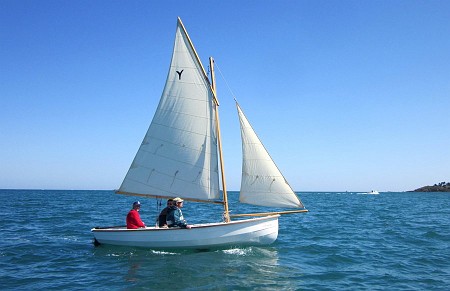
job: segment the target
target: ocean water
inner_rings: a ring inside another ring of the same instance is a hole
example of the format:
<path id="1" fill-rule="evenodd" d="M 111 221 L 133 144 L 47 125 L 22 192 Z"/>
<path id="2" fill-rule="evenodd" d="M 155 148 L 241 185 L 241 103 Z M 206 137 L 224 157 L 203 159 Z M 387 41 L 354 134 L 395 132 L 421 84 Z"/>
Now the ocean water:
<path id="1" fill-rule="evenodd" d="M 377 195 L 364 195 L 356 193 L 298 193 L 310 212 L 305 214 L 281 216 L 279 236 L 275 243 L 266 247 L 252 247 L 205 251 L 170 251 L 110 246 L 94 247 L 90 230 L 94 226 L 123 225 L 125 217 L 135 198 L 115 194 L 111 191 L 0 190 L 0 290 L 164 290 L 168 289 L 181 290 L 449 290 L 450 282 L 450 193 L 381 193 Z M 221 207 L 187 202 L 183 212 L 189 223 L 220 220 Z M 141 218 L 149 225 L 153 223 L 158 211 L 157 200 L 142 199 Z M 237 193 L 232 192 L 229 197 L 235 213 L 258 210 L 254 207 L 236 205 Z"/>

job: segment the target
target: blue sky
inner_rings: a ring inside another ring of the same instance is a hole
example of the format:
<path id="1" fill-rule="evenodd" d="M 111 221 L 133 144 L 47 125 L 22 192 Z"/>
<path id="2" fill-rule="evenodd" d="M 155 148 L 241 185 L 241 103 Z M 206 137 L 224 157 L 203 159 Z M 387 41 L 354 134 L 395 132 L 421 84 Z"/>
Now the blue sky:
<path id="1" fill-rule="evenodd" d="M 181 17 L 204 63 L 212 56 L 254 128 L 295 191 L 403 191 L 450 180 L 450 1 L 38 1 L 0 0 L 0 188 L 75 189 L 113 189 L 118 188 L 150 123 L 165 82 L 173 45 L 177 16 Z M 239 190 L 241 169 L 239 126 L 232 96 L 222 77 L 218 75 L 218 90 L 228 190 Z"/>

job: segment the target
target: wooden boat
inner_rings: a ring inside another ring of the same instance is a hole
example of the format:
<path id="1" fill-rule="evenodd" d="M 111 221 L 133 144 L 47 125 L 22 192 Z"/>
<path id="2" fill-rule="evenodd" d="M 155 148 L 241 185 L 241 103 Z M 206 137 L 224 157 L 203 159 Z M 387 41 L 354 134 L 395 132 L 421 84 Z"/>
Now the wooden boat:
<path id="1" fill-rule="evenodd" d="M 137 229 L 126 229 L 126 227 L 98 227 L 91 230 L 97 244 L 105 244 L 157 248 L 203 248 L 245 245 L 266 245 L 274 242 L 278 235 L 278 218 L 280 214 L 308 212 L 277 167 L 259 139 L 236 101 L 241 131 L 243 160 L 240 196 L 240 202 L 256 205 L 279 208 L 293 208 L 297 210 L 230 215 L 229 212 L 222 150 L 218 109 L 219 103 L 215 95 L 214 62 L 210 57 L 211 77 L 209 78 L 180 19 L 178 18 L 175 41 L 171 64 L 165 86 L 157 110 L 141 145 L 117 193 L 121 194 L 162 199 L 180 197 L 186 200 L 204 203 L 218 203 L 223 205 L 224 211 L 221 216 L 223 221 L 204 224 L 194 224 L 191 229 L 149 227 Z"/>

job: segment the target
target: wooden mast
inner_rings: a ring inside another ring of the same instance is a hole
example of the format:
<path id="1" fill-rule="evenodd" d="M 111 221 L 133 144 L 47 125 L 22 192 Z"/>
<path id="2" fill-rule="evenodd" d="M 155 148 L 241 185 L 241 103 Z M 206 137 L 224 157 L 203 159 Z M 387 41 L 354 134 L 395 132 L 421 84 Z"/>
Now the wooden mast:
<path id="1" fill-rule="evenodd" d="M 216 102 L 216 108 L 215 112 L 218 144 L 218 148 L 220 161 L 221 173 L 222 184 L 223 196 L 224 214 L 224 218 L 225 222 L 230 222 L 230 217 L 229 215 L 228 202 L 225 177 L 224 168 L 224 164 L 222 148 L 220 128 L 220 125 L 218 109 L 218 102 Z M 216 90 L 215 78 L 214 67 L 214 60 L 211 56 L 209 59 L 210 64 L 211 76 L 211 86 L 213 93 L 217 101 Z"/>

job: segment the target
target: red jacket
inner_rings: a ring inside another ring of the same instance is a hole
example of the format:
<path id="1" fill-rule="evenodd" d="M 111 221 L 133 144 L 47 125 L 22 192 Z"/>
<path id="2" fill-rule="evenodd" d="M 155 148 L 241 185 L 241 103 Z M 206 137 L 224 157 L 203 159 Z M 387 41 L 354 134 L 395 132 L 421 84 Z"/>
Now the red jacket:
<path id="1" fill-rule="evenodd" d="M 142 221 L 138 212 L 134 209 L 130 210 L 126 218 L 127 228 L 130 229 L 136 229 L 141 227 L 145 227 L 145 225 Z"/>

